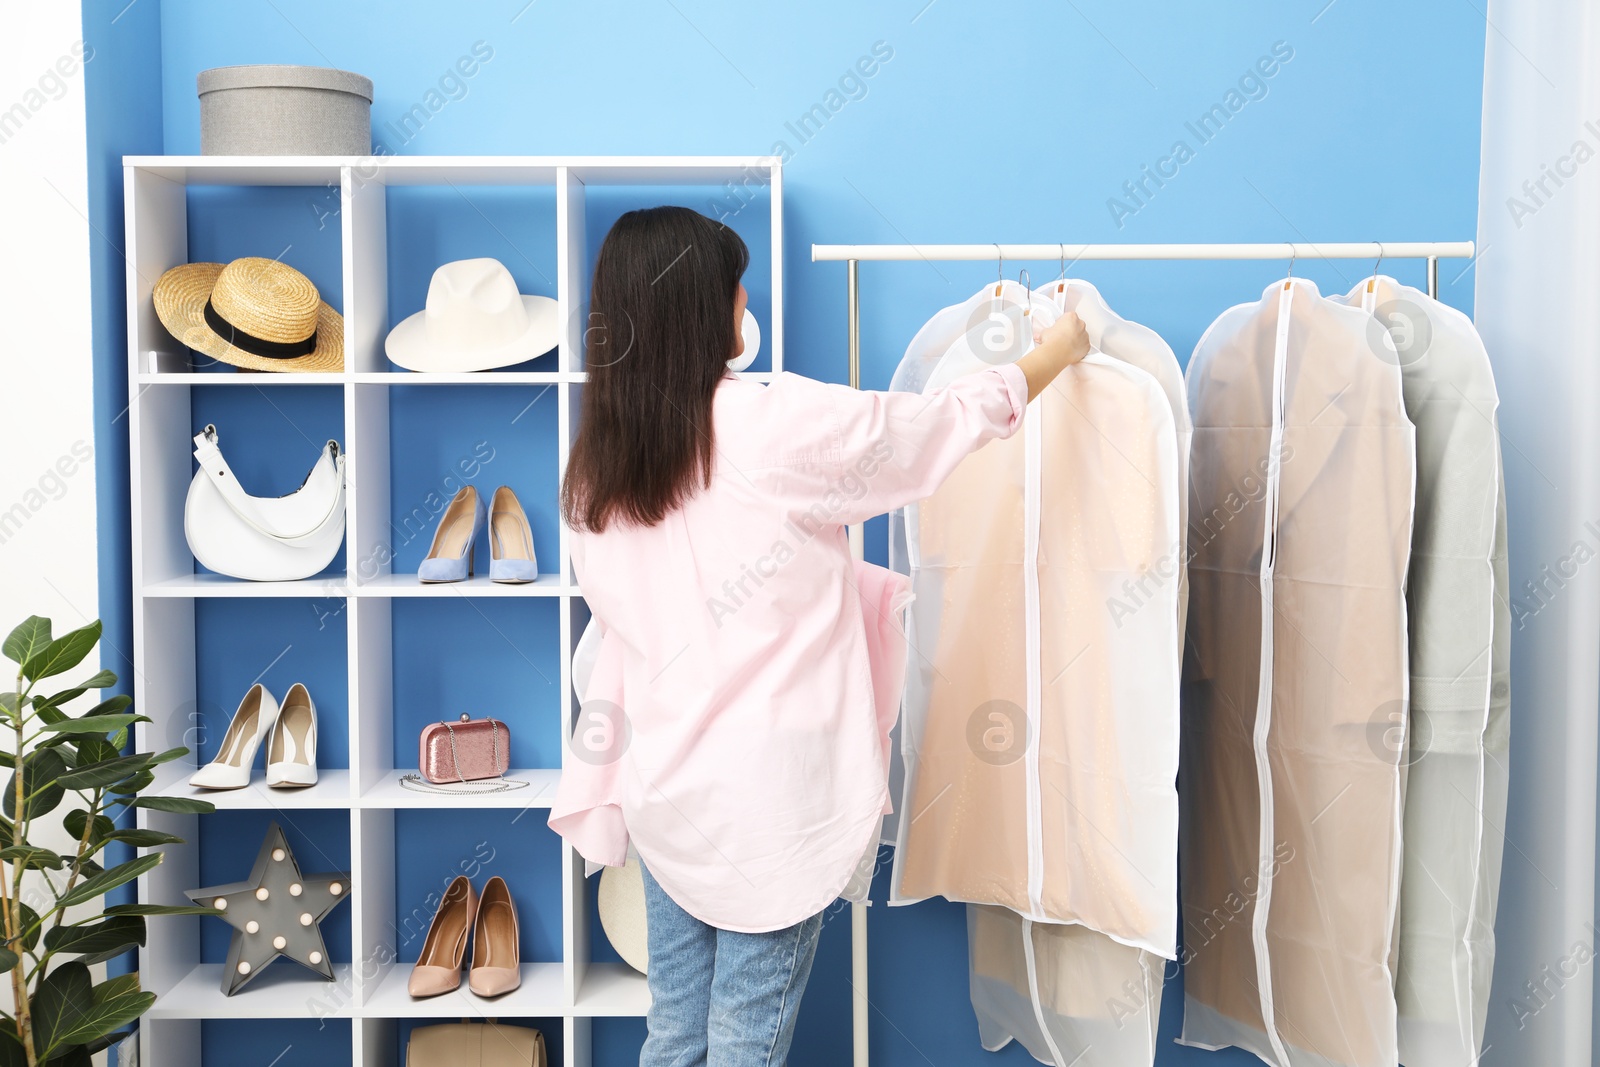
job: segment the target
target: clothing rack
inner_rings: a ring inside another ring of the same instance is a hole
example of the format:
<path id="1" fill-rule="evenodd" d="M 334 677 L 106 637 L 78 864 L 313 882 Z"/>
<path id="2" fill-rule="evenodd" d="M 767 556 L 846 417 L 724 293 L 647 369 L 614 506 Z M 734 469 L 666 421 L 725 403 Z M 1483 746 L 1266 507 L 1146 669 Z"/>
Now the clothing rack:
<path id="1" fill-rule="evenodd" d="M 1005 260 L 1041 261 L 1060 260 L 1064 276 L 1069 265 L 1082 261 L 1174 261 L 1289 260 L 1291 274 L 1295 260 L 1371 259 L 1380 264 L 1385 259 L 1424 259 L 1426 263 L 1426 290 L 1431 297 L 1438 298 L 1438 262 L 1444 258 L 1474 258 L 1477 252 L 1474 242 L 1365 242 L 1320 244 L 1307 242 L 1148 244 L 914 244 L 812 245 L 812 262 L 847 262 L 848 384 L 860 389 L 860 349 L 859 262 L 995 261 L 1003 277 Z M 856 1067 L 868 1067 L 868 1029 L 870 1006 L 867 994 L 867 910 L 865 904 L 852 904 L 852 965 L 853 1061 Z M 858 559 L 864 554 L 862 526 L 854 525 L 849 532 L 851 548 Z"/>

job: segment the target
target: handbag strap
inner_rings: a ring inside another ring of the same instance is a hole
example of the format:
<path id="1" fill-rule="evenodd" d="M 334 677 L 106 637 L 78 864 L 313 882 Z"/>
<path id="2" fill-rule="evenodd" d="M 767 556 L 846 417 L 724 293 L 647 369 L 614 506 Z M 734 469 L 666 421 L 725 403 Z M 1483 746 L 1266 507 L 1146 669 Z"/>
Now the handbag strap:
<path id="1" fill-rule="evenodd" d="M 264 536 L 290 544 L 300 543 L 319 533 L 340 510 L 343 493 L 333 492 L 327 511 L 314 519 L 306 529 L 296 532 L 285 532 L 274 528 L 261 514 L 256 499 L 245 492 L 232 472 L 218 445 L 216 427 L 208 424 L 202 432 L 194 437 L 194 456 L 201 469 L 233 512 L 248 525 Z M 341 488 L 343 483 L 344 458 L 336 441 L 329 440 L 324 449 L 334 464 Z"/>

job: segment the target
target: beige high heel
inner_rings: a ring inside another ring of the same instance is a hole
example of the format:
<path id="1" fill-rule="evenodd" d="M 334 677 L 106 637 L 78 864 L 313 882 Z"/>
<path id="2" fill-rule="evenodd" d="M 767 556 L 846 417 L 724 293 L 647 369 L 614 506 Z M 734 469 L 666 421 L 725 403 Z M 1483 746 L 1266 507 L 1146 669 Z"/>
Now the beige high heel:
<path id="1" fill-rule="evenodd" d="M 449 884 L 432 920 L 419 956 L 408 981 L 408 991 L 413 998 L 432 997 L 459 988 L 468 936 L 473 927 L 478 900 L 470 881 L 464 876 L 457 876 Z"/>
<path id="2" fill-rule="evenodd" d="M 479 903 L 474 928 L 472 962 L 469 972 L 469 988 L 480 997 L 496 997 L 520 987 L 519 928 L 515 906 L 503 877 L 494 876 L 485 885 Z"/>

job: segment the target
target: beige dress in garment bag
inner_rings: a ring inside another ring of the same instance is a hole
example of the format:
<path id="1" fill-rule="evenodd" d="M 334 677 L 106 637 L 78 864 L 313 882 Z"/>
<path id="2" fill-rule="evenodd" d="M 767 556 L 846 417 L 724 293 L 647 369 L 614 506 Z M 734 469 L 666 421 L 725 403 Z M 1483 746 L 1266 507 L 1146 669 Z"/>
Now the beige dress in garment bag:
<path id="1" fill-rule="evenodd" d="M 918 586 L 910 627 L 914 651 L 903 726 L 906 776 L 892 904 L 934 895 L 1005 905 L 974 910 L 971 921 L 973 1001 L 987 1047 L 1019 1036 L 1038 1058 L 1083 1066 L 1150 1061 L 1161 964 L 1174 950 L 1178 524 L 1177 448 L 1170 405 L 1152 376 L 1096 352 L 1036 402 L 1017 437 L 985 446 L 909 516 L 907 535 Z M 959 340 L 922 387 L 986 364 Z M 1035 298 L 1035 314 L 1053 319 L 1053 306 Z"/>
<path id="2" fill-rule="evenodd" d="M 1363 281 L 1341 299 L 1374 315 L 1372 328 L 1387 327 L 1396 344 L 1407 411 L 1417 430 L 1417 499 L 1408 588 L 1410 694 L 1397 978 L 1400 1060 L 1408 1067 L 1464 1067 L 1480 1059 L 1495 949 L 1493 927 L 1498 892 L 1507 796 L 1510 623 L 1502 468 L 1497 421 L 1498 398 L 1487 353 L 1471 321 L 1458 311 L 1387 276 Z"/>
<path id="3" fill-rule="evenodd" d="M 1014 1038 L 1043 1062 L 1080 1067 L 1125 1067 L 1153 1063 L 1167 961 L 1160 955 L 1118 942 L 1086 926 L 1036 923 L 1003 907 L 968 905 L 969 952 L 972 974 L 971 996 L 984 1048 L 996 1051 Z M 1035 297 L 1082 317 L 1093 349 L 1151 375 L 1164 393 L 1174 424 L 1178 478 L 1173 486 L 1179 513 L 1179 538 L 1172 560 L 1185 561 L 1188 465 L 1192 429 L 1182 371 L 1170 347 L 1153 330 L 1118 317 L 1093 285 L 1078 279 L 1062 279 L 1035 290 Z M 1178 643 L 1181 648 L 1187 599 L 1186 566 L 1178 565 Z"/>
<path id="4" fill-rule="evenodd" d="M 1414 498 L 1414 430 L 1404 410 L 1399 369 L 1388 334 L 1369 335 L 1367 313 L 1324 299 L 1308 280 L 1271 284 L 1259 301 L 1226 311 L 1199 342 L 1187 374 L 1193 422 L 1189 643 L 1185 687 L 1181 846 L 1186 1007 L 1182 1043 L 1210 1048 L 1238 1045 L 1281 1067 L 1395 1067 L 1397 1021 L 1391 956 L 1399 893 L 1403 748 L 1383 742 L 1407 696 L 1406 580 Z"/>

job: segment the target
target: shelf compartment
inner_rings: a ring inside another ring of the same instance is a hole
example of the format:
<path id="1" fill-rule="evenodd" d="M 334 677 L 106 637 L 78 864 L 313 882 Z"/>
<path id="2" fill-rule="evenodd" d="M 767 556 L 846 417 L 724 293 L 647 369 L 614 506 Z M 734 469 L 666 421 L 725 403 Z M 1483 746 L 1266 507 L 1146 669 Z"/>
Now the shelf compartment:
<path id="1" fill-rule="evenodd" d="M 279 960 L 242 990 L 230 997 L 221 991 L 222 966 L 219 962 L 198 964 L 168 992 L 159 996 L 147 1015 L 154 1019 L 302 1019 L 351 1018 L 355 1014 L 347 998 L 336 994 L 351 987 L 352 967 L 349 963 L 335 964 L 335 982 L 329 983 L 292 961 Z"/>
<path id="2" fill-rule="evenodd" d="M 570 373 L 554 371 L 525 371 L 495 370 L 475 372 L 415 372 L 399 369 L 389 372 L 358 372 L 352 378 L 358 385 L 526 385 L 549 384 L 576 380 L 578 376 Z"/>
<path id="3" fill-rule="evenodd" d="M 240 598 L 275 597 L 316 598 L 343 598 L 349 596 L 349 588 L 342 575 L 330 577 L 316 577 L 292 581 L 259 582 L 243 580 L 209 572 L 201 572 L 148 583 L 140 590 L 142 596 L 161 598 L 235 597 Z"/>
<path id="4" fill-rule="evenodd" d="M 617 963 L 591 963 L 586 968 L 575 1003 L 575 1014 L 593 1017 L 618 1017 L 645 1016 L 650 1004 L 650 997 L 646 977 L 625 964 Z"/>
<path id="5" fill-rule="evenodd" d="M 533 768 L 512 768 L 506 772 L 505 778 L 529 782 L 528 787 L 473 795 L 453 796 L 408 788 L 399 782 L 400 775 L 411 772 L 397 769 L 382 777 L 362 793 L 357 802 L 362 808 L 397 809 L 420 808 L 446 810 L 495 808 L 504 809 L 547 809 L 552 805 L 561 772 L 555 769 Z M 536 817 L 542 825 L 546 815 L 541 811 Z"/>
<path id="6" fill-rule="evenodd" d="M 562 965 L 558 963 L 524 963 L 521 968 L 522 984 L 514 991 L 492 999 L 482 998 L 470 991 L 464 971 L 461 986 L 455 991 L 424 999 L 412 999 L 407 987 L 413 964 L 403 963 L 387 967 L 376 981 L 359 1010 L 361 1017 L 387 1019 L 424 1018 L 430 1019 L 495 1018 L 562 1016 L 565 1007 L 562 1001 Z"/>
<path id="7" fill-rule="evenodd" d="M 223 372 L 145 371 L 137 374 L 137 382 L 142 386 L 189 386 L 202 385 L 271 387 L 278 386 L 336 386 L 342 384 L 346 376 L 340 373 L 295 373 L 249 372 L 227 373 Z"/>
<path id="8" fill-rule="evenodd" d="M 227 790 L 200 789 L 189 785 L 187 780 L 193 769 L 190 765 L 173 763 L 157 768 L 155 781 L 150 788 L 151 795 L 188 798 L 209 801 L 219 810 L 278 809 L 336 809 L 348 806 L 351 801 L 352 788 L 350 771 L 343 768 L 319 768 L 319 781 L 313 786 L 296 789 L 268 788 L 263 772 L 258 768 L 254 771 L 250 785 L 239 789 Z"/>
<path id="9" fill-rule="evenodd" d="M 554 597 L 570 591 L 563 587 L 558 574 L 541 574 L 534 582 L 519 584 L 496 583 L 483 574 L 477 574 L 461 582 L 447 583 L 421 583 L 415 573 L 381 575 L 359 583 L 355 589 L 358 596 L 407 597 Z"/>

